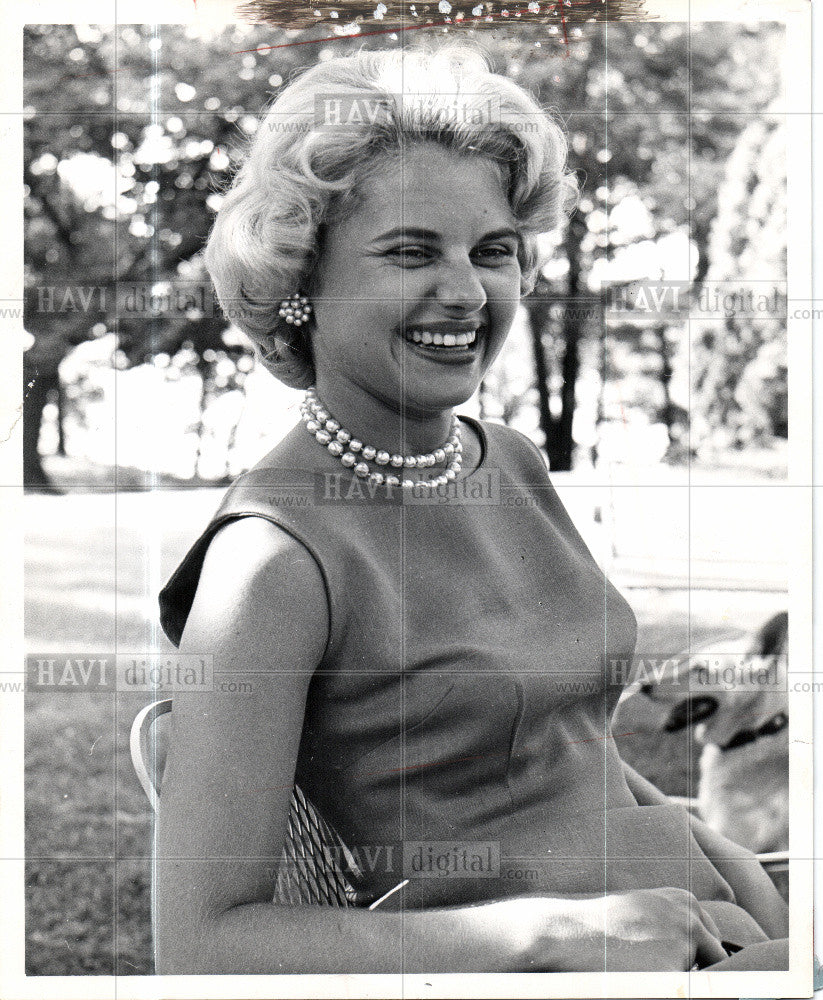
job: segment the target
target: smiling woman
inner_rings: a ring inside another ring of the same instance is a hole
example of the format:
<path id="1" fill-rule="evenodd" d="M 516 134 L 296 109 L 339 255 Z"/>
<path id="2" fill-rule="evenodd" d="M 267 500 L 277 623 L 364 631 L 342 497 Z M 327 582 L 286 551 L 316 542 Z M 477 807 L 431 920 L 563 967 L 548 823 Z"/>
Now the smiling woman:
<path id="1" fill-rule="evenodd" d="M 515 431 L 455 415 L 493 364 L 538 267 L 535 236 L 559 223 L 572 183 L 565 175 L 563 134 L 520 87 L 490 72 L 477 51 L 449 48 L 437 52 L 365 53 L 320 64 L 292 83 L 271 106 L 216 220 L 207 260 L 221 301 L 255 340 L 270 371 L 291 385 L 307 387 L 302 423 L 230 489 L 220 509 L 160 595 L 163 626 L 182 651 L 213 656 L 215 675 L 253 679 L 254 695 L 178 694 L 159 814 L 156 869 L 158 971 L 172 973 L 639 970 L 721 967 L 733 950 L 737 968 L 781 967 L 786 908 L 752 855 L 709 833 L 622 764 L 608 726 L 622 686 L 603 665 L 632 657 L 635 619 L 623 597 L 606 581 L 557 497 L 537 448 Z M 358 900 L 379 910 L 286 907 L 272 900 L 295 781 L 356 856 L 375 860 L 352 871 Z"/>

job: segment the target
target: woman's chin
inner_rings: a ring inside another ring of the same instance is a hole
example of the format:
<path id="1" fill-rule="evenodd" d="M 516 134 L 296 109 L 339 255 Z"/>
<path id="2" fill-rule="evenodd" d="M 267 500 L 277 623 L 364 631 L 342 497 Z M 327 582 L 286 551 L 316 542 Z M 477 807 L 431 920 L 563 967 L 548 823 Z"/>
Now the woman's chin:
<path id="1" fill-rule="evenodd" d="M 419 418 L 433 417 L 439 413 L 459 407 L 472 397 L 479 387 L 479 380 L 463 385 L 432 385 L 418 386 L 404 382 L 401 397 L 403 412 L 409 417 Z"/>
<path id="2" fill-rule="evenodd" d="M 405 401 L 406 407 L 426 411 L 437 411 L 462 405 L 476 392 L 480 385 L 485 369 L 483 349 L 458 349 L 427 347 L 406 342 L 402 357 L 400 377 L 401 396 Z"/>

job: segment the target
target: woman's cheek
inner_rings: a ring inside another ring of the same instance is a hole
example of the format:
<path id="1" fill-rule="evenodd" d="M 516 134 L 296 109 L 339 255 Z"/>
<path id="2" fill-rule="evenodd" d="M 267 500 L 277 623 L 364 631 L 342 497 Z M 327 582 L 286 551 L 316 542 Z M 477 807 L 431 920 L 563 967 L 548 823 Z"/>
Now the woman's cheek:
<path id="1" fill-rule="evenodd" d="M 412 307 L 427 299 L 432 299 L 436 297 L 433 282 L 425 276 L 424 269 L 409 268 L 405 270 L 398 271 L 391 285 L 394 302 L 403 307 L 402 311 L 407 312 Z"/>
<path id="2" fill-rule="evenodd" d="M 488 295 L 492 311 L 492 317 L 495 324 L 504 330 L 504 340 L 512 325 L 520 302 L 520 270 L 516 268 L 516 274 L 507 275 L 505 280 L 495 283 L 494 287 L 488 290 Z"/>

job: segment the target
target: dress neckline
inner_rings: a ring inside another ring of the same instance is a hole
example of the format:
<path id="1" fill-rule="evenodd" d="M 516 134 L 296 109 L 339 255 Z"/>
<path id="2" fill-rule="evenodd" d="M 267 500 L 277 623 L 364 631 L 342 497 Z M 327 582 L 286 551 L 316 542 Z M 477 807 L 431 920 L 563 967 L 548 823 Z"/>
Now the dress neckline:
<path id="1" fill-rule="evenodd" d="M 473 475 L 484 469 L 489 451 L 489 441 L 487 432 L 480 421 L 472 417 L 456 413 L 458 420 L 470 426 L 477 434 L 480 445 L 480 458 L 476 467 L 469 472 L 461 471 L 458 478 L 463 479 Z M 283 467 L 269 465 L 267 461 L 271 456 L 277 445 L 265 458 L 237 477 L 236 482 L 258 474 L 263 474 L 272 469 L 279 469 Z M 308 439 L 301 420 L 291 429 L 290 434 L 296 434 L 298 440 Z M 351 479 L 355 478 L 352 470 L 344 468 L 336 466 L 340 473 Z M 298 433 L 303 430 L 303 434 Z"/>
<path id="2" fill-rule="evenodd" d="M 460 414 L 456 414 L 459 420 L 469 425 L 476 432 L 480 445 L 481 453 L 477 466 L 469 472 L 464 473 L 465 476 L 473 475 L 482 470 L 487 459 L 489 447 L 487 432 L 480 421 L 470 417 Z"/>

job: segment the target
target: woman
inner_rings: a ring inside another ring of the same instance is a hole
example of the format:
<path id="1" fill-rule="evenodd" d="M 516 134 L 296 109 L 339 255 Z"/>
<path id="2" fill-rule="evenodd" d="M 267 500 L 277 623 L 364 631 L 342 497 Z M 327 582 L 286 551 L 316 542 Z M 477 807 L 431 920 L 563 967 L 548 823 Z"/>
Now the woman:
<path id="1" fill-rule="evenodd" d="M 287 87 L 271 107 L 217 218 L 206 259 L 222 304 L 261 347 L 269 369 L 290 385 L 309 387 L 301 423 L 229 492 L 223 506 L 161 595 L 164 628 L 183 652 L 211 654 L 220 680 L 253 680 L 254 695 L 175 694 L 172 738 L 162 791 L 157 850 L 157 960 L 159 972 L 214 973 L 688 969 L 694 966 L 762 968 L 781 961 L 786 909 L 753 856 L 707 831 L 621 763 L 608 724 L 620 690 L 602 664 L 632 655 L 636 625 L 628 605 L 603 577 L 554 492 L 537 448 L 513 430 L 453 415 L 472 394 L 503 345 L 521 295 L 532 286 L 538 264 L 535 237 L 557 225 L 569 190 L 562 133 L 523 91 L 466 48 L 436 52 L 366 53 L 318 64 Z M 409 878 L 377 911 L 278 906 L 271 901 L 294 779 L 358 856 L 376 859 L 357 886 L 362 898 L 377 900 Z"/>

